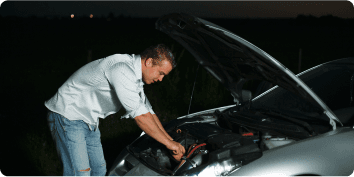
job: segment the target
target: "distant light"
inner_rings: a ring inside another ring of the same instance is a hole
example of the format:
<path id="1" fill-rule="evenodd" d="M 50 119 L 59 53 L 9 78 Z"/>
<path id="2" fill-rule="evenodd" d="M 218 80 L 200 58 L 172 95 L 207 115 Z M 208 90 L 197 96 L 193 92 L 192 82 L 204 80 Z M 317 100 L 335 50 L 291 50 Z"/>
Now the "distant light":
<path id="1" fill-rule="evenodd" d="M 74 18 L 74 14 L 71 14 L 71 18 Z"/>
<path id="2" fill-rule="evenodd" d="M 90 14 L 90 18 L 93 18 L 93 14 Z"/>

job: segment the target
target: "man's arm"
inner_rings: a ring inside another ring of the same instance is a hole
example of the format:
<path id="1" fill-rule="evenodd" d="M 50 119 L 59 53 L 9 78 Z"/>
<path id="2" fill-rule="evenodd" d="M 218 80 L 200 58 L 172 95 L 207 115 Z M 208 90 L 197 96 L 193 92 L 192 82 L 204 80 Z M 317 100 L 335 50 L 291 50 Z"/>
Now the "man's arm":
<path id="1" fill-rule="evenodd" d="M 163 131 L 159 128 L 150 112 L 146 113 L 139 116 L 136 116 L 134 119 L 138 126 L 147 134 L 159 142 L 165 145 L 168 149 L 172 150 L 175 154 L 183 154 L 185 153 L 185 149 L 184 148 L 181 144 L 171 140 L 167 137 Z"/>
<path id="2" fill-rule="evenodd" d="M 167 137 L 168 139 L 173 140 L 173 138 L 169 136 L 169 135 L 165 130 L 162 125 L 159 119 L 156 115 L 157 114 L 152 114 L 153 117 L 155 122 L 156 122 L 157 125 L 160 129 Z"/>
<path id="3" fill-rule="evenodd" d="M 170 141 L 157 125 L 153 117 L 152 117 L 151 113 L 148 112 L 148 113 L 135 117 L 135 121 L 140 128 L 150 136 L 158 141 L 163 144 L 167 146 L 170 142 Z"/>

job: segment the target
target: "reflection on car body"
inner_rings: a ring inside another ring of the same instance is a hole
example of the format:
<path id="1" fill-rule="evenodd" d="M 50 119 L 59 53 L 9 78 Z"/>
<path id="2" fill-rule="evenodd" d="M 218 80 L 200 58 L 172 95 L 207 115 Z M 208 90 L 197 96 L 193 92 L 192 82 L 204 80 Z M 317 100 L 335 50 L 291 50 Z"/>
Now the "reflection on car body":
<path id="1" fill-rule="evenodd" d="M 137 139 L 123 150 L 117 158 L 108 175 L 130 175 L 139 176 L 143 175 L 164 176 L 176 175 L 181 176 L 190 176 L 194 175 L 209 176 L 239 175 L 243 176 L 282 175 L 329 175 L 334 176 L 349 175 L 353 173 L 354 165 L 354 109 L 353 104 L 354 58 L 345 58 L 325 63 L 304 71 L 296 76 L 284 66 L 268 54 L 242 38 L 216 25 L 199 18 L 183 14 L 171 14 L 161 17 L 156 23 L 156 28 L 172 37 L 188 50 L 204 68 L 214 76 L 229 90 L 235 101 L 234 105 L 202 111 L 177 118 L 164 126 L 172 138 L 183 145 L 188 150 L 186 157 L 182 162 L 176 161 L 165 147 L 144 133 Z M 242 84 L 251 79 L 259 79 L 276 85 L 250 100 L 243 100 L 242 95 Z"/>

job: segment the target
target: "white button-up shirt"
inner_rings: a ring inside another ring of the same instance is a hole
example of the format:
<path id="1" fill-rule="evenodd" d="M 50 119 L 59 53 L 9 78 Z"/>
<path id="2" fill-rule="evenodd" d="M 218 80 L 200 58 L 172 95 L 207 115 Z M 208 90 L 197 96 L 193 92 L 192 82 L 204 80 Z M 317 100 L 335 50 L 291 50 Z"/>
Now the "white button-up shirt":
<path id="1" fill-rule="evenodd" d="M 104 118 L 119 111 L 123 106 L 127 113 L 121 118 L 134 118 L 137 116 L 148 113 L 155 114 L 152 109 L 151 105 L 145 95 L 143 87 L 141 64 L 141 59 L 140 55 L 116 54 L 97 60 L 93 61 L 85 65 L 71 75 L 65 83 L 59 88 L 57 93 L 52 98 L 45 102 L 45 106 L 52 111 L 60 114 L 70 120 L 82 120 L 88 124 L 93 125 L 97 128 L 99 123 L 98 118 Z"/>

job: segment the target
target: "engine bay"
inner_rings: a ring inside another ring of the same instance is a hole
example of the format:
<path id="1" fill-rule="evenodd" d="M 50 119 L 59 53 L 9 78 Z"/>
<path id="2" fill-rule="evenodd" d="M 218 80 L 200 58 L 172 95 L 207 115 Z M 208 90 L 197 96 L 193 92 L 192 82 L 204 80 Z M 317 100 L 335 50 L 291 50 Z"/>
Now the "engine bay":
<path id="1" fill-rule="evenodd" d="M 240 125 L 231 129 L 224 125 L 221 119 L 217 117 L 221 115 L 214 113 L 200 115 L 193 117 L 194 121 L 189 118 L 187 122 L 180 121 L 177 126 L 173 126 L 166 130 L 174 140 L 184 146 L 186 153 L 180 161 L 175 159 L 172 152 L 163 145 L 152 138 L 146 135 L 131 144 L 130 149 L 134 156 L 163 175 L 177 175 L 179 176 L 195 174 L 199 173 L 210 166 L 215 164 L 224 168 L 221 173 L 235 169 L 240 166 L 248 163 L 261 157 L 263 151 L 282 146 L 294 142 L 295 140 L 280 135 L 276 135 L 272 132 L 255 130 L 250 127 Z"/>

